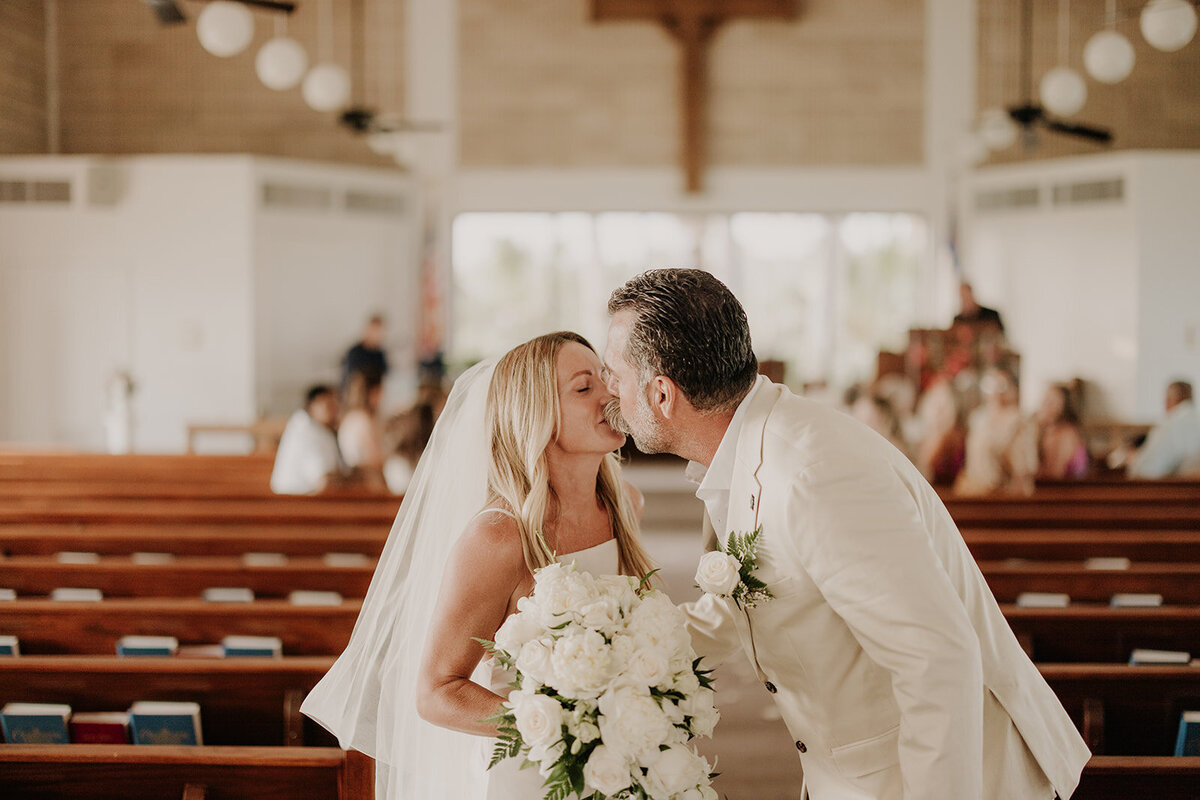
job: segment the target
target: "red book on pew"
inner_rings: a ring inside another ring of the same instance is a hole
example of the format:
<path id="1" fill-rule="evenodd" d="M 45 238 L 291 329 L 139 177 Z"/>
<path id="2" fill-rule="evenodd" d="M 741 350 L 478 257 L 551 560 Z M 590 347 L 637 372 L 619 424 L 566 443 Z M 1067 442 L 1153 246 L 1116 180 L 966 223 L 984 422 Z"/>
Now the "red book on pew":
<path id="1" fill-rule="evenodd" d="M 70 742 L 78 744 L 129 744 L 129 714 L 125 712 L 82 712 L 72 714 L 69 724 Z"/>

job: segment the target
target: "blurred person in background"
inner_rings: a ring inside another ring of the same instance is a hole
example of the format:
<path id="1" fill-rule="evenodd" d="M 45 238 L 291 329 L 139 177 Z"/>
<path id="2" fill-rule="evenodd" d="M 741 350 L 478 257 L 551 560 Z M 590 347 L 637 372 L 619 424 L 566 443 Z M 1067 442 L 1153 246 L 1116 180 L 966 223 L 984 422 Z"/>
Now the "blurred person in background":
<path id="1" fill-rule="evenodd" d="M 1080 418 L 1069 387 L 1055 382 L 1047 387 L 1042 403 L 1035 415 L 1038 427 L 1039 468 L 1037 474 L 1037 480 L 1072 480 L 1085 477 L 1089 470 L 1089 456 L 1080 425 Z"/>
<path id="2" fill-rule="evenodd" d="M 965 462 L 966 428 L 961 401 L 954 387 L 953 378 L 948 375 L 941 375 L 934 380 L 918 402 L 916 416 L 920 432 L 915 447 L 914 460 L 924 476 L 934 485 L 948 486 L 953 484 Z"/>
<path id="3" fill-rule="evenodd" d="M 396 494 L 404 494 L 413 476 L 417 464 L 429 441 L 437 416 L 437 408 L 424 397 L 407 410 L 393 418 L 388 424 L 388 439 L 395 443 L 389 448 L 390 454 L 384 463 L 384 474 L 389 492 Z"/>
<path id="4" fill-rule="evenodd" d="M 348 350 L 341 361 L 342 376 L 341 386 L 344 393 L 348 388 L 351 377 L 357 373 L 362 373 L 371 382 L 382 384 L 389 368 L 383 347 L 385 338 L 385 322 L 382 315 L 376 314 L 369 318 L 361 340 Z"/>
<path id="5" fill-rule="evenodd" d="M 382 386 L 372 373 L 356 372 L 350 376 L 345 398 L 345 412 L 338 429 L 337 438 L 340 451 L 347 466 L 358 471 L 365 482 L 383 489 L 383 471 L 384 463 L 383 432 L 377 417 L 382 396 Z"/>
<path id="6" fill-rule="evenodd" d="M 1014 376 L 1001 368 L 989 367 L 980 379 L 980 390 L 983 397 L 983 404 L 973 411 L 968 419 L 964 467 L 953 487 L 958 494 L 979 495 L 998 492 L 1025 495 L 1032 493 L 1038 465 L 1037 430 L 1032 421 L 1022 418 L 1018 405 L 1018 386 Z"/>
<path id="7" fill-rule="evenodd" d="M 1133 478 L 1152 479 L 1175 477 L 1200 477 L 1200 413 L 1195 406 L 1191 384 L 1181 379 L 1168 384 L 1165 401 L 1166 414 L 1163 420 L 1149 432 L 1145 441 L 1132 456 L 1132 462 L 1128 469 L 1128 475 Z"/>
<path id="8" fill-rule="evenodd" d="M 318 383 L 306 391 L 304 407 L 292 414 L 281 437 L 270 481 L 271 490 L 278 494 L 302 495 L 319 493 L 331 487 L 345 484 L 350 472 L 340 454 L 336 435 L 339 407 L 337 395 L 332 386 Z"/>

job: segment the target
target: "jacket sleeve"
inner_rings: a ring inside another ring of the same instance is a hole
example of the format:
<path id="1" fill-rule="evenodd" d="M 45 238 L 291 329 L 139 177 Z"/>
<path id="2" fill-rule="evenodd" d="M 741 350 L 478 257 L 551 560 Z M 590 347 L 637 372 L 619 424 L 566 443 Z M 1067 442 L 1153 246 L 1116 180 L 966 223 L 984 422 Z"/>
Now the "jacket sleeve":
<path id="1" fill-rule="evenodd" d="M 703 667 L 712 670 L 732 655 L 740 646 L 740 639 L 733 616 L 734 612 L 729 601 L 705 593 L 699 600 L 681 605 L 681 609 L 687 618 L 686 626 L 696 655 L 704 660 Z"/>
<path id="2" fill-rule="evenodd" d="M 845 623 L 867 656 L 890 673 L 894 697 L 900 710 L 899 759 L 905 800 L 977 800 L 981 797 L 983 686 L 980 646 L 966 610 L 934 549 L 914 496 L 890 464 L 851 458 L 808 468 L 791 481 L 787 513 L 792 535 L 782 537 L 781 551 L 812 578 L 830 607 Z"/>

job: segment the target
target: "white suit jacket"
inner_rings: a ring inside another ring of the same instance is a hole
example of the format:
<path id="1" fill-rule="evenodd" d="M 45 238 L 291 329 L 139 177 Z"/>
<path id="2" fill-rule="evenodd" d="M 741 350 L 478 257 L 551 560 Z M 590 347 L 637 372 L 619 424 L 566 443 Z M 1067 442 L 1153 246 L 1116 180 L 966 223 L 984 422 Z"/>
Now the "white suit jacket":
<path id="1" fill-rule="evenodd" d="M 944 505 L 916 468 L 881 436 L 842 413 L 794 395 L 782 386 L 764 381 L 749 399 L 736 447 L 727 524 L 717 532 L 723 545 L 730 531 L 750 531 L 761 525 L 757 573 L 775 597 L 748 611 L 712 594 L 686 607 L 695 648 L 711 667 L 741 646 L 775 698 L 807 772 L 830 775 L 858 796 L 932 800 L 979 800 L 987 759 L 1004 755 L 983 752 L 984 713 L 1007 713 L 1048 781 L 1063 799 L 1071 796 L 1090 753 L 1061 704 L 1019 645 Z M 877 793 L 881 772 L 892 789 Z M 989 786 L 988 798 L 1006 795 Z M 984 703 L 989 690 L 997 702 Z"/>

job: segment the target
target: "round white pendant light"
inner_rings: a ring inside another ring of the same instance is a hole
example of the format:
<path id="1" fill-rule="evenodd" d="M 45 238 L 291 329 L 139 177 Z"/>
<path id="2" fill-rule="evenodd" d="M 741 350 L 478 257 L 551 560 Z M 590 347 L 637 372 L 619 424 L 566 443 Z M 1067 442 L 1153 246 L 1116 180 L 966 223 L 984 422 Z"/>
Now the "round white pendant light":
<path id="1" fill-rule="evenodd" d="M 284 36 L 280 36 L 271 39 L 263 45 L 256 57 L 256 71 L 263 84 L 274 90 L 280 91 L 290 89 L 298 85 L 303 78 L 308 65 L 308 57 L 302 45 L 295 40 Z"/>
<path id="2" fill-rule="evenodd" d="M 1152 46 L 1161 51 L 1172 52 L 1181 48 L 1191 41 L 1197 30 L 1197 13 L 1192 4 L 1183 0 L 1150 0 L 1143 9 L 1140 18 L 1140 27 L 1144 38 Z"/>
<path id="3" fill-rule="evenodd" d="M 1125 79 L 1131 73 L 1136 60 L 1134 48 L 1126 37 L 1116 31 L 1107 30 L 1096 33 L 1088 40 L 1083 51 L 1083 61 L 1087 73 L 1096 80 L 1108 84 L 1115 84 Z"/>
<path id="4" fill-rule="evenodd" d="M 978 137 L 989 150 L 1000 150 L 1008 148 L 1016 142 L 1018 135 L 1018 130 L 1017 126 L 1008 113 L 1003 108 L 993 107 L 981 111 L 978 129 Z"/>
<path id="5" fill-rule="evenodd" d="M 1052 113 L 1062 116 L 1070 116 L 1078 112 L 1086 102 L 1087 94 L 1086 84 L 1081 76 L 1072 69 L 1060 66 L 1051 69 L 1043 77 L 1039 86 L 1039 92 L 1042 103 Z"/>
<path id="6" fill-rule="evenodd" d="M 211 54 L 221 57 L 231 57 L 245 50 L 252 40 L 254 33 L 254 21 L 251 12 L 242 4 L 225 0 L 216 0 L 204 6 L 197 18 L 196 32 L 201 45 Z"/>
<path id="7" fill-rule="evenodd" d="M 331 63 L 322 63 L 313 67 L 305 77 L 302 87 L 302 94 L 306 103 L 315 110 L 325 112 L 335 110 L 344 105 L 349 98 L 350 88 L 349 76 L 342 67 Z"/>

